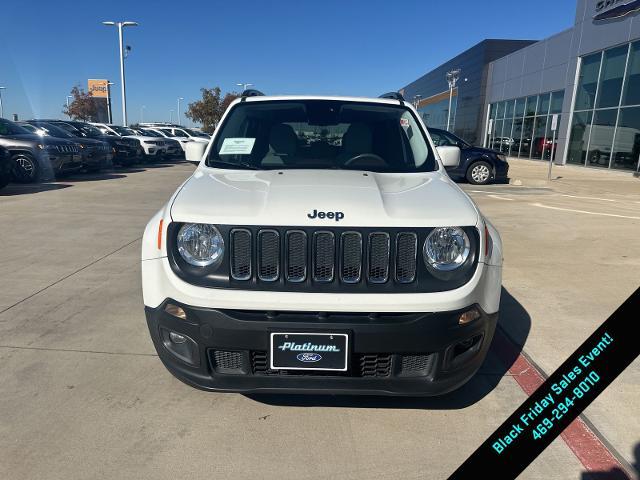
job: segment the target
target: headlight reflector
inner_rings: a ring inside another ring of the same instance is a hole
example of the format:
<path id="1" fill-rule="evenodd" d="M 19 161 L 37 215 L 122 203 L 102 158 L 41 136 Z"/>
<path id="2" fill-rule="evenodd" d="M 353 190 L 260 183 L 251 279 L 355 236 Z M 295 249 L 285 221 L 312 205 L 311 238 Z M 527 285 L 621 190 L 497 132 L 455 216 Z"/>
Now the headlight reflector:
<path id="1" fill-rule="evenodd" d="M 462 228 L 456 227 L 437 227 L 428 235 L 423 247 L 423 255 L 426 266 L 438 271 L 445 272 L 455 270 L 464 264 L 468 257 L 470 252 L 470 241 L 468 236 Z"/>
<path id="2" fill-rule="evenodd" d="M 179 231 L 177 237 L 177 245 L 179 253 L 184 260 L 191 265 L 201 267 L 210 266 L 221 262 L 224 254 L 224 241 L 222 236 L 215 226 L 207 224 L 197 224 L 187 223 L 182 226 Z"/>

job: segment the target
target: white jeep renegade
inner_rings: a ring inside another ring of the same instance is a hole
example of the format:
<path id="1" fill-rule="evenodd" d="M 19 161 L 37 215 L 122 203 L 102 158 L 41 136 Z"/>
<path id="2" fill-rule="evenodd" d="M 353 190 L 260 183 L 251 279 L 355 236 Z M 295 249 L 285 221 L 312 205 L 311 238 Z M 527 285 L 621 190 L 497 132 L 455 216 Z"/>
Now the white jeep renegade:
<path id="1" fill-rule="evenodd" d="M 502 248 L 499 234 L 465 193 L 447 175 L 443 166 L 455 165 L 461 152 L 455 147 L 435 148 L 417 112 L 396 93 L 375 99 L 307 96 L 269 97 L 250 90 L 229 106 L 209 144 L 203 144 L 199 166 L 147 225 L 142 244 L 142 282 L 148 327 L 160 358 L 174 376 L 195 387 L 213 391 L 354 394 L 436 395 L 455 389 L 472 377 L 484 360 L 496 326 L 501 288 Z"/>

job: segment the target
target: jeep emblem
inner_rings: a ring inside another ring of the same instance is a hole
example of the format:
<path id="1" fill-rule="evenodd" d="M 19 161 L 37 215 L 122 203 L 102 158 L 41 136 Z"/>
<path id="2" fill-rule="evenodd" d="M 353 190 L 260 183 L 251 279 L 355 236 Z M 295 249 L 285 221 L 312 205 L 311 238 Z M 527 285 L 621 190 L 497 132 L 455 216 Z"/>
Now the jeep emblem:
<path id="1" fill-rule="evenodd" d="M 322 219 L 333 219 L 337 222 L 344 218 L 344 213 L 339 211 L 334 212 L 328 211 L 330 212 L 319 211 L 316 209 L 314 209 L 313 212 L 308 214 L 308 218 L 313 219 L 317 218 Z"/>

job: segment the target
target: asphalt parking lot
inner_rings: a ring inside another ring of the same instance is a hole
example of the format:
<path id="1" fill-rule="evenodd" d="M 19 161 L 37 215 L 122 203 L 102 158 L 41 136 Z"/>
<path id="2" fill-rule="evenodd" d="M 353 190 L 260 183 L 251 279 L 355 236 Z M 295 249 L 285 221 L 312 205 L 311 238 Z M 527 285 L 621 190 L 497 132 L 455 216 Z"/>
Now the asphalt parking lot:
<path id="1" fill-rule="evenodd" d="M 447 478 L 526 397 L 517 377 L 525 373 L 513 368 L 516 358 L 505 358 L 492 350 L 479 374 L 460 390 L 436 399 L 406 399 L 335 397 L 250 397 L 234 394 L 211 394 L 192 389 L 172 377 L 158 360 L 148 334 L 142 306 L 139 253 L 143 226 L 194 168 L 189 163 L 167 163 L 94 175 L 79 175 L 62 181 L 36 185 L 12 185 L 0 191 L 0 383 L 0 479 L 150 478 L 343 478 L 348 479 Z M 500 324 L 505 336 L 546 374 L 550 374 L 640 283 L 640 179 L 567 167 L 554 169 L 554 182 L 545 182 L 546 166 L 537 162 L 513 161 L 511 175 L 519 185 L 463 186 L 500 231 L 506 248 Z M 599 438 L 626 467 L 639 464 L 640 427 L 637 400 L 640 389 L 640 362 L 635 361 L 584 413 Z M 559 437 L 520 477 L 528 479 L 580 479 L 585 468 L 574 445 Z"/>

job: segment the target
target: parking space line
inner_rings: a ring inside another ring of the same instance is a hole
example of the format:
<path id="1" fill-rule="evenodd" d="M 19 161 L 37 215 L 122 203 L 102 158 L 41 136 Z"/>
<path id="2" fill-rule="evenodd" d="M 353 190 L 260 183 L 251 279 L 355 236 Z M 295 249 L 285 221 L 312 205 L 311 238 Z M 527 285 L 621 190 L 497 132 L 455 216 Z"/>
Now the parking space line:
<path id="1" fill-rule="evenodd" d="M 586 214 L 591 215 L 612 217 L 619 218 L 631 219 L 636 220 L 640 220 L 640 217 L 622 215 L 616 214 L 597 212 L 582 210 L 559 207 L 550 206 L 539 203 L 530 203 L 531 206 L 555 210 Z"/>
<path id="2" fill-rule="evenodd" d="M 143 237 L 139 237 L 133 240 L 110 252 L 82 267 L 62 277 L 61 278 L 20 300 L 0 311 L 0 315 L 1 314 L 17 306 L 51 287 L 92 266 L 106 258 L 120 251 L 138 241 Z"/>
<path id="3" fill-rule="evenodd" d="M 501 200 L 513 201 L 514 199 L 493 194 L 489 194 L 488 197 Z"/>
<path id="4" fill-rule="evenodd" d="M 0 348 L 5 349 L 30 350 L 43 351 L 60 352 L 64 352 L 99 354 L 113 355 L 134 356 L 143 356 L 156 357 L 159 356 L 155 353 L 146 353 L 124 352 L 92 351 L 94 350 L 68 349 L 57 348 L 37 347 L 11 346 L 10 345 L 0 345 Z"/>
<path id="5" fill-rule="evenodd" d="M 585 199 L 602 201 L 613 202 L 623 202 L 623 200 L 618 200 L 610 199 L 595 197 L 583 196 L 579 196 L 567 194 L 558 194 L 561 196 L 570 198 L 581 199 Z"/>
<path id="6" fill-rule="evenodd" d="M 605 472 L 617 469 L 627 472 L 632 472 L 633 468 L 615 448 L 605 440 L 601 432 L 587 419 L 585 415 L 581 413 L 561 434 L 561 438 L 588 472 Z M 528 397 L 532 394 L 544 383 L 548 375 L 530 359 L 526 353 L 517 348 L 516 344 L 499 325 L 495 332 L 492 347 L 501 362 L 506 365 L 513 362 L 509 370 L 513 378 Z"/>

